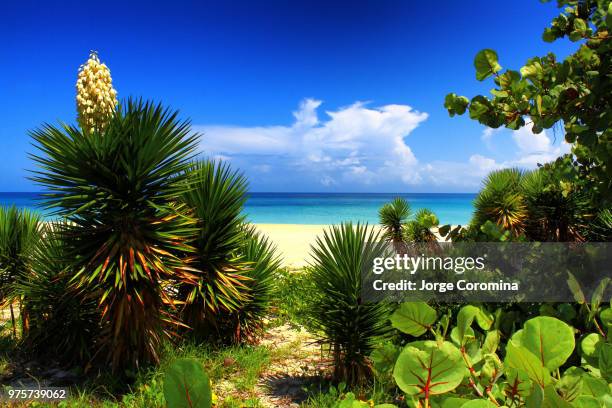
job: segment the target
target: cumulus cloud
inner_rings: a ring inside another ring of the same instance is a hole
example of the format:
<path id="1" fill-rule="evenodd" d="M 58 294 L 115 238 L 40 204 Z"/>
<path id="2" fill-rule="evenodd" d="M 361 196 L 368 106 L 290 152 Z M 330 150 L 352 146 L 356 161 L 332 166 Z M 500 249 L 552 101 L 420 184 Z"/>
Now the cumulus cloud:
<path id="1" fill-rule="evenodd" d="M 304 99 L 293 113 L 293 122 L 289 125 L 252 126 L 210 125 L 195 126 L 196 130 L 203 133 L 201 149 L 207 156 L 231 160 L 234 165 L 244 171 L 255 188 L 269 190 L 281 189 L 295 191 L 324 189 L 349 191 L 362 190 L 395 191 L 417 186 L 424 192 L 434 186 L 441 191 L 447 189 L 476 191 L 484 176 L 493 170 L 508 167 L 535 168 L 537 164 L 550 161 L 570 150 L 567 143 L 555 144 L 546 131 L 534 135 L 530 125 L 515 131 L 504 129 L 484 129 L 481 138 L 483 145 L 477 146 L 465 159 L 424 161 L 418 160 L 410 146 L 410 134 L 427 120 L 429 114 L 417 111 L 407 105 L 393 104 L 375 107 L 360 101 L 334 110 L 320 112 L 322 101 L 315 99 Z"/>
<path id="2" fill-rule="evenodd" d="M 391 177 L 396 177 L 407 182 L 417 182 L 419 178 L 417 167 L 418 161 L 404 139 L 429 116 L 425 113 L 419 112 L 406 105 L 387 105 L 379 107 L 370 107 L 360 101 L 334 111 L 326 111 L 323 119 L 319 118 L 318 109 L 323 102 L 313 99 L 304 99 L 294 113 L 294 123 L 289 126 L 240 127 L 234 126 L 196 126 L 196 130 L 203 133 L 202 149 L 207 155 L 214 156 L 222 155 L 231 157 L 249 155 L 258 168 L 269 166 L 281 156 L 285 166 L 289 166 L 291 171 L 312 175 L 325 187 L 346 181 L 367 184 Z"/>

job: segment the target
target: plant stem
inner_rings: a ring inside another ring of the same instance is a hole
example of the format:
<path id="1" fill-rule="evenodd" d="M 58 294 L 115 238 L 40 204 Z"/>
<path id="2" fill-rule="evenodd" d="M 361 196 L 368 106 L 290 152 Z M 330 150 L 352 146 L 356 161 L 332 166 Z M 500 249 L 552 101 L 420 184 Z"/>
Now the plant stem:
<path id="1" fill-rule="evenodd" d="M 16 325 L 13 307 L 12 302 L 9 306 L 11 318 L 13 332 L 13 336 L 15 340 L 17 339 L 16 330 Z"/>

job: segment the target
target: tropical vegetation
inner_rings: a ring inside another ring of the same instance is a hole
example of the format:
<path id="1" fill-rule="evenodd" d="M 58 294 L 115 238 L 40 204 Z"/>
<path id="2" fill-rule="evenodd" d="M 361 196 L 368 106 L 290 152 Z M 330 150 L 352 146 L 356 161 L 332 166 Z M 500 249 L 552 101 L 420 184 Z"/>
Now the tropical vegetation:
<path id="1" fill-rule="evenodd" d="M 139 98 L 117 101 L 108 68 L 94 52 L 78 72 L 76 124 L 43 125 L 31 132 L 34 147 L 32 179 L 46 191 L 40 204 L 55 218 L 44 221 L 38 214 L 15 208 L 0 208 L 0 305 L 10 312 L 10 324 L 0 324 L 0 374 L 17 365 L 29 366 L 33 360 L 78 373 L 70 398 L 59 406 L 194 407 L 227 407 L 264 406 L 258 395 L 262 373 L 273 366 L 285 371 L 274 373 L 274 382 L 301 375 L 287 372 L 290 358 L 297 359 L 301 374 L 317 360 L 313 382 L 300 382 L 303 407 L 413 407 L 417 408 L 540 407 L 603 407 L 612 406 L 612 317 L 611 280 L 604 275 L 594 288 L 585 288 L 570 274 L 566 282 L 576 301 L 559 303 L 444 303 L 431 301 L 369 302 L 362 282 L 376 259 L 401 254 L 417 242 L 437 247 L 441 239 L 453 242 L 609 242 L 612 236 L 612 214 L 610 204 L 610 34 L 612 6 L 609 0 L 558 0 L 564 10 L 543 33 L 547 42 L 564 37 L 581 44 L 577 52 L 560 61 L 552 54 L 531 59 L 518 71 L 501 69 L 496 52 L 489 49 L 478 52 L 474 62 L 478 81 L 494 77 L 493 97 L 448 95 L 444 103 L 451 116 L 465 114 L 487 126 L 517 129 L 530 123 L 535 133 L 561 125 L 573 152 L 534 170 L 502 169 L 488 174 L 475 200 L 472 222 L 464 226 L 441 225 L 437 215 L 425 208 L 414 211 L 401 196 L 379 209 L 380 227 L 347 222 L 327 228 L 311 248 L 309 266 L 296 270 L 282 267 L 274 243 L 246 222 L 243 209 L 249 191 L 246 177 L 226 163 L 199 157 L 199 136 L 176 111 Z M 306 341 L 285 339 L 290 333 L 318 346 L 316 358 L 299 354 Z M 273 337 L 270 333 L 286 325 L 290 328 Z"/>

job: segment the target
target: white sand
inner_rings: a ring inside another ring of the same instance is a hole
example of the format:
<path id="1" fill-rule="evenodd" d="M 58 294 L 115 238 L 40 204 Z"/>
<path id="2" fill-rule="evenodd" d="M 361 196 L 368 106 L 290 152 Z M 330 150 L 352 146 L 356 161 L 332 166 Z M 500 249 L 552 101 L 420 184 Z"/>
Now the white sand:
<path id="1" fill-rule="evenodd" d="M 329 227 L 329 225 L 314 225 L 292 224 L 255 224 L 255 227 L 269 238 L 276 246 L 283 260 L 283 265 L 288 267 L 299 268 L 307 265 L 312 259 L 310 255 L 311 251 L 311 245 L 315 244 L 317 236 L 322 235 L 324 229 Z M 378 225 L 374 228 L 380 228 Z"/>

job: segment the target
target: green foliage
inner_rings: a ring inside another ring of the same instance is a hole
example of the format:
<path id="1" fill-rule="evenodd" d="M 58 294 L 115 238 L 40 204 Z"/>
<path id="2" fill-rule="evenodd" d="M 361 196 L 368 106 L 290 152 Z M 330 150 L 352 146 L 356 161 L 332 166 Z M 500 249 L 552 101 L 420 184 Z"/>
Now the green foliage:
<path id="1" fill-rule="evenodd" d="M 533 131 L 537 133 L 561 123 L 564 128 L 566 141 L 572 144 L 580 177 L 575 181 L 588 183 L 598 201 L 609 202 L 612 191 L 612 170 L 609 165 L 612 157 L 612 130 L 608 127 L 612 117 L 610 98 L 612 91 L 611 63 L 612 42 L 610 36 L 611 4 L 609 0 L 588 1 L 574 0 L 558 0 L 558 7 L 566 6 L 563 12 L 552 21 L 552 25 L 544 31 L 543 39 L 550 42 L 565 37 L 580 44 L 577 50 L 561 62 L 554 54 L 529 59 L 520 71 L 510 70 L 503 72 L 496 53 L 489 49 L 479 52 L 474 61 L 477 79 L 481 81 L 493 76 L 496 87 L 491 91 L 492 97 L 477 95 L 470 100 L 452 93 L 447 96 L 444 104 L 451 116 L 463 114 L 469 110 L 470 118 L 492 128 L 504 126 L 510 129 L 517 129 L 525 125 L 527 120 L 533 124 Z"/>
<path id="2" fill-rule="evenodd" d="M 20 275 L 26 274 L 29 269 L 31 260 L 31 253 L 36 246 L 40 238 L 39 229 L 40 219 L 39 215 L 30 211 L 18 209 L 15 206 L 11 207 L 0 207 L 0 303 L 6 301 L 10 294 L 11 290 L 11 285 L 18 279 Z"/>
<path id="3" fill-rule="evenodd" d="M 168 408 L 210 408 L 212 405 L 212 394 L 210 381 L 201 363 L 194 359 L 183 358 L 176 361 L 166 370 L 164 381 L 164 395 Z"/>
<path id="4" fill-rule="evenodd" d="M 33 178 L 49 193 L 45 194 L 45 205 L 68 220 L 61 237 L 70 246 L 66 255 L 78 289 L 89 290 L 94 284 L 101 317 L 102 331 L 96 340 L 102 350 L 96 355 L 107 358 L 113 369 L 132 368 L 158 360 L 158 351 L 163 338 L 169 336 L 167 316 L 161 314 L 164 303 L 170 301 L 162 286 L 165 279 L 188 280 L 192 277 L 177 254 L 192 250 L 185 244 L 192 234 L 193 221 L 185 215 L 184 208 L 173 203 L 184 193 L 184 175 L 197 146 L 198 136 L 191 134 L 189 123 L 177 120 L 177 114 L 147 102 L 129 100 L 118 108 L 103 132 L 83 132 L 76 127 L 65 125 L 58 127 L 47 125 L 31 133 L 38 153 L 32 156 L 39 166 Z"/>
<path id="5" fill-rule="evenodd" d="M 357 384 L 367 379 L 372 371 L 368 357 L 378 341 L 387 334 L 388 307 L 381 303 L 365 303 L 361 296 L 361 273 L 372 265 L 373 258 L 382 256 L 385 252 L 385 246 L 371 228 L 358 224 L 345 223 L 338 226 L 332 226 L 319 236 L 313 249 L 312 277 L 317 294 L 309 314 L 312 326 L 316 329 L 321 342 L 329 345 L 333 354 L 335 378 L 350 384 Z"/>
<path id="6" fill-rule="evenodd" d="M 411 214 L 411 209 L 409 204 L 405 199 L 398 197 L 382 206 L 379 211 L 379 221 L 382 226 L 384 231 L 383 238 L 397 246 L 402 244 L 404 241 L 404 232 L 405 226 Z"/>
<path id="7" fill-rule="evenodd" d="M 432 243 L 437 242 L 437 237 L 432 230 L 440 224 L 437 216 L 433 212 L 428 209 L 422 208 L 424 209 L 419 209 L 415 215 L 415 219 L 408 222 L 405 229 L 405 237 L 408 242 L 422 243 L 427 242 Z"/>
<path id="8" fill-rule="evenodd" d="M 261 322 L 268 309 L 273 296 L 273 275 L 280 264 L 275 248 L 268 239 L 257 233 L 252 227 L 246 226 L 242 210 L 246 201 L 247 185 L 246 179 L 236 171 L 232 171 L 229 165 L 207 161 L 193 163 L 186 175 L 189 189 L 182 196 L 182 200 L 193 212 L 197 221 L 197 235 L 194 245 L 197 253 L 189 259 L 193 279 L 182 283 L 179 287 L 179 299 L 185 304 L 181 312 L 184 322 L 190 327 L 195 338 L 202 340 L 213 337 L 225 341 L 229 340 L 237 342 L 250 339 L 261 329 Z"/>
<path id="9" fill-rule="evenodd" d="M 263 327 L 263 320 L 268 313 L 272 303 L 277 294 L 274 280 L 276 273 L 280 266 L 280 260 L 275 247 L 269 239 L 256 231 L 253 227 L 246 227 L 240 248 L 241 259 L 249 266 L 244 275 L 249 279 L 247 298 L 238 309 L 230 316 L 231 330 L 237 341 L 246 340 L 254 341 L 257 334 L 261 334 Z"/>
<path id="10" fill-rule="evenodd" d="M 193 278 L 185 281 L 179 286 L 179 299 L 185 303 L 181 313 L 183 320 L 191 329 L 196 337 L 201 339 L 218 329 L 220 318 L 239 309 L 247 297 L 247 288 L 249 280 L 244 274 L 248 266 L 240 257 L 239 252 L 244 236 L 242 226 L 244 219 L 241 211 L 246 199 L 247 182 L 244 177 L 225 164 L 208 161 L 193 163 L 187 173 L 186 190 L 181 197 L 184 203 L 192 210 L 197 222 L 197 236 L 193 244 L 197 251 L 190 260 Z"/>
<path id="11" fill-rule="evenodd" d="M 21 299 L 18 292 L 14 288 L 15 283 L 30 271 L 33 251 L 40 240 L 40 215 L 26 210 L 20 210 L 14 206 L 10 208 L 0 206 L 0 305 L 9 304 L 13 334 L 16 338 L 17 331 L 13 303 L 19 303 Z M 27 331 L 28 323 L 28 310 L 21 306 L 20 311 L 22 320 L 21 325 L 23 331 Z"/>
<path id="12" fill-rule="evenodd" d="M 437 314 L 435 310 L 424 302 L 407 302 L 401 304 L 400 307 L 395 310 L 390 319 L 393 327 L 407 334 L 417 337 L 422 335 L 432 329 L 433 325 L 437 319 Z"/>
<path id="13" fill-rule="evenodd" d="M 483 187 L 477 196 L 474 202 L 474 214 L 472 222 L 472 226 L 482 226 L 489 220 L 498 226 L 509 231 L 515 236 L 521 235 L 524 231 L 524 225 L 527 218 L 527 209 L 522 195 L 520 191 L 520 184 L 525 174 L 520 169 L 504 169 L 491 172 L 487 177 L 483 183 Z"/>
<path id="14" fill-rule="evenodd" d="M 465 375 L 466 369 L 462 363 L 462 356 L 458 348 L 449 342 L 439 342 L 430 340 L 409 343 L 404 347 L 397 360 L 394 370 L 394 377 L 399 387 L 407 394 L 413 396 L 421 396 L 428 401 L 431 396 L 450 392 L 460 385 Z"/>
<path id="15" fill-rule="evenodd" d="M 44 359 L 50 356 L 64 364 L 76 364 L 89 360 L 92 354 L 94 335 L 100 331 L 99 322 L 99 313 L 94 291 L 84 291 L 76 287 L 70 280 L 74 274 L 72 270 L 66 254 L 67 246 L 61 238 L 61 232 L 66 224 L 59 222 L 45 224 L 41 232 L 44 237 L 33 251 L 32 266 L 28 272 L 20 276 L 14 286 L 15 293 L 21 300 L 23 309 L 27 310 L 28 318 L 27 330 L 24 331 L 21 346 L 26 350 Z"/>
<path id="16" fill-rule="evenodd" d="M 423 303 L 408 303 L 400 306 L 391 319 L 395 327 L 414 336 L 433 336 L 435 340 L 420 340 L 401 345 L 385 343 L 371 354 L 378 370 L 385 371 L 392 369 L 397 386 L 408 396 L 408 406 L 455 407 L 505 406 L 514 407 L 559 407 L 606 406 L 612 399 L 612 394 L 608 385 L 610 378 L 610 363 L 612 348 L 607 337 L 598 333 L 591 333 L 583 337 L 580 350 L 576 350 L 576 336 L 581 334 L 562 320 L 547 316 L 539 316 L 530 319 L 505 342 L 499 329 L 513 316 L 499 309 L 492 313 L 483 306 L 465 305 L 457 313 L 456 326 L 450 330 L 442 329 L 448 325 L 447 315 L 443 313 L 439 320 L 437 310 Z M 576 361 L 580 366 L 569 366 Z M 390 362 L 395 357 L 395 364 Z"/>

